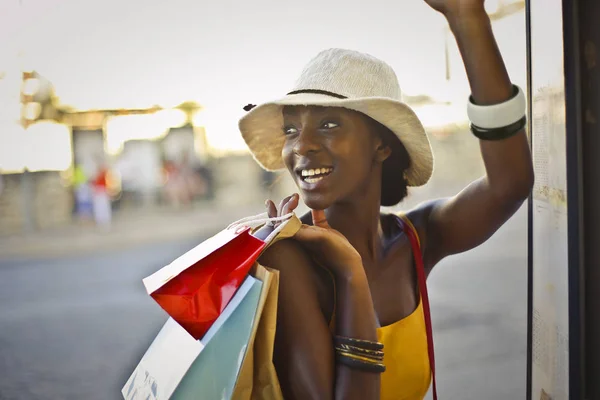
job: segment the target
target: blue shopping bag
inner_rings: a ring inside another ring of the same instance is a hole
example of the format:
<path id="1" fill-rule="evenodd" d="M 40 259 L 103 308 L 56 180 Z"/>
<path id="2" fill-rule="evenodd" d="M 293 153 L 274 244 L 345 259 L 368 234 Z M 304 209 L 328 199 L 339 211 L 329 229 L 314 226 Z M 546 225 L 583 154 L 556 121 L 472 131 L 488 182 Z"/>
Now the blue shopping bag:
<path id="1" fill-rule="evenodd" d="M 230 399 L 234 388 L 241 365 L 249 343 L 258 307 L 263 283 L 249 275 L 244 281 L 225 309 L 201 340 L 196 340 L 172 318 L 167 321 L 121 391 L 126 400 L 201 399 Z"/>

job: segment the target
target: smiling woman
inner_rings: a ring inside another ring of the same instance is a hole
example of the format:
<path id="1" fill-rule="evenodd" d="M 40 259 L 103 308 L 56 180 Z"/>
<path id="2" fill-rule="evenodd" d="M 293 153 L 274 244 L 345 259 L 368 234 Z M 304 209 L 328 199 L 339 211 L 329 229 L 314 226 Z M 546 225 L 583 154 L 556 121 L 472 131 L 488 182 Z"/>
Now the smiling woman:
<path id="1" fill-rule="evenodd" d="M 358 191 L 369 190 L 361 184 L 375 185 L 381 192 L 381 204 L 385 206 L 395 205 L 406 196 L 407 182 L 404 176 L 410 165 L 410 160 L 405 148 L 389 128 L 362 113 L 341 107 L 305 106 L 285 106 L 283 111 L 285 143 L 282 150 L 282 159 L 296 181 L 298 187 L 307 194 L 304 199 L 307 206 L 313 209 L 326 209 L 317 201 L 321 193 L 336 198 L 350 196 Z M 313 160 L 300 162 L 296 154 L 312 152 L 314 148 L 318 154 Z M 376 157 L 380 162 L 370 166 L 372 155 L 367 153 L 377 151 Z M 372 174 L 383 177 L 379 179 L 368 179 L 364 174 Z M 336 192 L 336 182 L 343 193 Z M 301 131 L 303 136 L 300 141 Z"/>
<path id="2" fill-rule="evenodd" d="M 433 155 L 423 125 L 412 109 L 402 102 L 398 82 L 392 67 L 372 56 L 347 49 L 325 49 L 308 63 L 292 91 L 283 98 L 254 107 L 239 122 L 243 139 L 260 165 L 269 170 L 287 168 L 300 191 L 303 201 L 312 211 L 301 218 L 304 224 L 293 239 L 278 242 L 264 253 L 260 262 L 281 272 L 274 362 L 285 399 L 423 399 L 433 378 L 433 394 L 436 399 L 433 347 L 425 277 L 442 258 L 479 246 L 513 215 L 529 194 L 533 183 L 531 158 L 524 130 L 524 93 L 510 81 L 496 44 L 482 0 L 426 0 L 427 4 L 445 16 L 457 41 L 471 86 L 468 110 L 472 132 L 479 140 L 486 173 L 454 197 L 429 201 L 401 215 L 382 214 L 379 207 L 398 204 L 405 197 L 407 186 L 424 186 L 433 172 Z M 284 199 L 277 208 L 270 199 L 266 203 L 270 217 L 295 211 L 300 197 L 295 194 Z M 261 238 L 271 233 L 273 226 L 266 226 L 256 233 Z"/>

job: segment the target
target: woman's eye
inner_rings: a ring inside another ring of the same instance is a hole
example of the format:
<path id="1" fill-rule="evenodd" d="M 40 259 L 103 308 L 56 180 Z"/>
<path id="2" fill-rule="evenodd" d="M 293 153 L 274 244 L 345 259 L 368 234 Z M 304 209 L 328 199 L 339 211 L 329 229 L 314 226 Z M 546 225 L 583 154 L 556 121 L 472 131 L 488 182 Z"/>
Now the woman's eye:
<path id="1" fill-rule="evenodd" d="M 297 129 L 295 127 L 291 126 L 287 126 L 283 128 L 284 134 L 289 135 L 291 135 L 297 133 Z"/>
<path id="2" fill-rule="evenodd" d="M 335 128 L 339 126 L 337 123 L 333 122 L 325 122 L 324 124 L 323 122 L 322 128 L 327 129 L 331 129 Z"/>

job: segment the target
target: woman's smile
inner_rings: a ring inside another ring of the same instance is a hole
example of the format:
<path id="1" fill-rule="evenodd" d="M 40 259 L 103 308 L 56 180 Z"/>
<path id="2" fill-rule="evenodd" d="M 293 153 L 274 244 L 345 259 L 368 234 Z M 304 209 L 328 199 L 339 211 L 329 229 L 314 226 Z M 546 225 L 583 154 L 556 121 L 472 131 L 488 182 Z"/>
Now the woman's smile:
<path id="1" fill-rule="evenodd" d="M 373 131 L 370 121 L 365 115 L 352 110 L 338 107 L 296 106 L 283 108 L 283 122 L 285 141 L 282 151 L 282 157 L 297 186 L 301 190 L 305 204 L 312 209 L 325 209 L 337 202 L 364 191 L 366 184 L 372 180 L 374 155 L 380 139 Z"/>
<path id="2" fill-rule="evenodd" d="M 312 168 L 302 167 L 296 169 L 296 174 L 298 185 L 302 190 L 309 191 L 322 190 L 326 188 L 331 180 L 331 176 L 334 171 L 334 167 L 328 167 Z"/>

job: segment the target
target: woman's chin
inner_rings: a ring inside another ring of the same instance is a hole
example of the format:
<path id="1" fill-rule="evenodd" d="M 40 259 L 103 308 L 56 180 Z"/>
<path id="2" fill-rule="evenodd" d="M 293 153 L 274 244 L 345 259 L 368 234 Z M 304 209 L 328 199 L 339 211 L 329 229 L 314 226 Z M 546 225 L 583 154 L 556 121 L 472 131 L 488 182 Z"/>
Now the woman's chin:
<path id="1" fill-rule="evenodd" d="M 309 208 L 313 210 L 324 210 L 330 207 L 332 203 L 331 200 L 327 199 L 325 196 L 313 194 L 302 193 L 302 199 L 305 205 Z"/>

